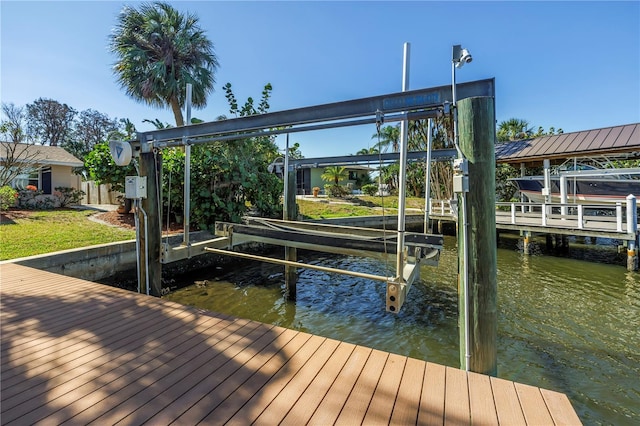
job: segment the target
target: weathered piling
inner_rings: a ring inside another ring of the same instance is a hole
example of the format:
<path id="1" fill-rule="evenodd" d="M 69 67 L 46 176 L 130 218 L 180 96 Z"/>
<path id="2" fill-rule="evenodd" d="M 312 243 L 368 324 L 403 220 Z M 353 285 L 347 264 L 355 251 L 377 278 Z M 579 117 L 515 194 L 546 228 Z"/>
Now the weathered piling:
<path id="1" fill-rule="evenodd" d="M 296 189 L 296 173 L 292 166 L 291 170 L 287 170 L 285 178 L 288 180 L 287 190 L 285 193 L 285 200 L 283 212 L 284 220 L 297 220 Z M 290 266 L 285 266 L 285 278 L 286 296 L 288 300 L 295 300 L 297 291 L 297 268 Z M 285 247 L 285 260 L 290 261 L 297 261 L 297 249 L 294 247 Z"/>
<path id="2" fill-rule="evenodd" d="M 160 216 L 158 195 L 159 191 L 158 185 L 161 181 L 162 159 L 161 153 L 147 152 L 140 153 L 140 176 L 147 176 L 147 198 L 141 199 L 142 211 L 138 211 L 140 227 L 140 258 L 139 283 L 149 283 L 148 293 L 159 298 L 162 294 L 162 269 L 160 253 L 161 243 L 161 233 Z M 146 288 L 140 291 L 147 292 Z"/>
<path id="3" fill-rule="evenodd" d="M 497 375 L 497 259 L 495 213 L 495 122 L 494 101 L 492 97 L 471 97 L 457 102 L 459 125 L 459 143 L 462 154 L 468 161 L 469 191 L 466 195 L 468 260 L 467 268 L 463 267 L 464 258 L 461 237 L 464 233 L 459 233 L 459 255 L 460 263 L 459 290 L 460 356 L 462 368 L 472 371 L 485 374 Z M 465 310 L 465 288 L 463 275 L 466 268 L 468 275 L 468 303 Z M 464 221 L 459 212 L 459 227 L 463 226 Z M 470 346 L 467 353 L 467 340 Z M 468 335 L 464 332 L 466 326 Z M 466 355 L 470 355 L 467 362 Z"/>

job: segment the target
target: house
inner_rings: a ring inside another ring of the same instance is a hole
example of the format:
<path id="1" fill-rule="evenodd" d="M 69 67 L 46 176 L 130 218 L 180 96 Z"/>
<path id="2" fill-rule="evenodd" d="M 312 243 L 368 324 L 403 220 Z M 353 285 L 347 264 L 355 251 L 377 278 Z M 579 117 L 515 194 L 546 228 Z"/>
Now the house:
<path id="1" fill-rule="evenodd" d="M 45 194 L 52 194 L 56 187 L 68 187 L 80 190 L 81 177 L 73 173 L 73 167 L 83 167 L 83 162 L 61 147 L 7 142 L 0 142 L 0 169 L 12 168 L 20 173 L 12 180 L 11 186 L 17 189 L 23 189 L 28 185 L 32 185 Z"/>
<path id="2" fill-rule="evenodd" d="M 353 165 L 323 163 L 320 167 L 318 164 L 304 164 L 296 166 L 296 195 L 308 195 L 312 194 L 312 188 L 317 187 L 321 188 L 321 192 L 324 192 L 324 186 L 332 183 L 323 180 L 321 177 L 327 167 L 337 166 L 344 167 L 347 174 L 347 179 L 340 181 L 340 185 L 347 186 L 356 191 L 360 189 L 361 182 L 369 182 L 368 174 L 373 170 L 365 165 L 351 164 Z M 284 163 L 284 159 L 280 157 L 269 166 L 268 171 L 275 174 L 283 179 Z"/>
<path id="3" fill-rule="evenodd" d="M 327 165 L 323 164 L 322 167 L 314 166 L 303 166 L 297 170 L 296 179 L 297 195 L 307 195 L 312 194 L 312 188 L 317 187 L 321 188 L 321 193 L 324 193 L 324 186 L 333 183 L 322 180 L 321 176 L 324 172 L 326 167 L 332 167 L 332 164 Z M 359 190 L 361 181 L 369 182 L 367 177 L 372 170 L 368 167 L 363 165 L 348 165 L 338 164 L 339 167 L 344 166 L 348 176 L 346 180 L 342 180 L 339 184 L 352 188 L 352 190 Z"/>

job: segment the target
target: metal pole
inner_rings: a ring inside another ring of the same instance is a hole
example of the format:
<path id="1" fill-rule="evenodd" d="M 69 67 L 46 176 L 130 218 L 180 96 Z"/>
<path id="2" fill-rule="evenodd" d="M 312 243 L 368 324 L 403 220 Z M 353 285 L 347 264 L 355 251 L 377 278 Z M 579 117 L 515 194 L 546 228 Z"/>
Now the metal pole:
<path id="1" fill-rule="evenodd" d="M 283 208 L 285 216 L 284 219 L 287 220 L 292 220 L 293 218 L 287 216 L 289 204 L 289 198 L 288 196 L 290 188 L 289 187 L 289 179 L 288 175 L 289 171 L 289 135 L 287 132 L 286 137 L 285 151 L 283 176 L 284 178 L 284 193 Z"/>
<path id="2" fill-rule="evenodd" d="M 285 169 L 283 174 L 284 182 L 283 220 L 291 221 L 296 219 L 297 209 L 296 197 L 297 193 L 296 182 L 296 174 L 295 170 L 290 170 L 289 152 L 289 135 L 287 132 L 286 139 L 284 166 Z M 285 263 L 285 280 L 286 296 L 288 300 L 295 300 L 297 292 L 297 269 L 295 266 L 297 259 L 297 248 L 288 246 L 285 246 L 285 261 L 290 263 Z"/>
<path id="3" fill-rule="evenodd" d="M 400 138 L 400 159 L 399 182 L 398 217 L 397 263 L 396 266 L 397 282 L 403 282 L 404 254 L 405 211 L 406 195 L 406 178 L 407 156 L 408 120 L 401 121 Z M 410 43 L 406 42 L 404 46 L 403 77 L 402 82 L 402 92 L 408 91 L 409 81 L 409 67 Z"/>
<path id="4" fill-rule="evenodd" d="M 470 323 L 469 318 L 469 275 L 468 234 L 467 199 L 466 193 L 459 193 L 460 205 L 460 215 L 462 222 L 459 227 L 461 246 L 462 244 L 462 276 L 464 296 L 464 319 L 465 363 L 465 370 L 469 372 L 471 353 L 471 346 L 469 328 Z M 458 154 L 458 158 L 463 159 L 465 158 L 459 146 L 458 125 L 458 112 L 456 88 L 456 58 L 459 62 L 459 51 L 462 46 L 456 45 L 452 49 L 452 93 L 453 115 L 453 124 L 454 144 Z"/>
<path id="5" fill-rule="evenodd" d="M 427 155 L 425 175 L 425 214 L 424 233 L 427 233 L 429 230 L 429 216 L 431 204 L 430 201 L 430 183 L 431 161 L 432 137 L 432 121 L 430 117 L 428 120 L 427 151 Z"/>
<path id="6" fill-rule="evenodd" d="M 185 146 L 184 192 L 184 198 L 183 202 L 184 206 L 183 231 L 184 232 L 183 245 L 188 246 L 190 245 L 189 238 L 190 216 L 190 166 L 191 146 L 187 143 Z M 186 86 L 186 126 L 191 125 L 191 115 L 192 93 L 192 84 L 188 83 Z"/>

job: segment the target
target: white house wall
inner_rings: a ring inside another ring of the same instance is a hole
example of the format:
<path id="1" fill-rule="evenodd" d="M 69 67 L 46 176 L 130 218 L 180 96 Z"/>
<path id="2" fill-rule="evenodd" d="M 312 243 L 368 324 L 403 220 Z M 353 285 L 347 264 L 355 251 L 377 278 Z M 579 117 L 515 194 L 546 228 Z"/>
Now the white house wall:
<path id="1" fill-rule="evenodd" d="M 80 176 L 73 174 L 72 167 L 68 166 L 53 165 L 51 166 L 52 178 L 52 192 L 57 187 L 68 187 L 76 189 L 80 189 Z"/>

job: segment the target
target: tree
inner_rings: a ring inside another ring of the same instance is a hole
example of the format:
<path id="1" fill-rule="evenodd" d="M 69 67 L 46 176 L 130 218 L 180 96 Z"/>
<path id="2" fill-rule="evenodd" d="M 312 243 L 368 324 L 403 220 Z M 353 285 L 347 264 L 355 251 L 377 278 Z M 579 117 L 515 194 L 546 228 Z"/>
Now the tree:
<path id="1" fill-rule="evenodd" d="M 529 122 L 526 120 L 514 118 L 509 118 L 511 119 L 499 123 L 497 133 L 497 140 L 501 142 L 519 140 L 528 138 L 533 135 L 533 131 L 531 127 L 529 127 Z"/>
<path id="2" fill-rule="evenodd" d="M 301 150 L 300 149 L 300 145 L 297 141 L 291 146 L 289 148 L 289 158 L 292 159 L 303 159 L 304 157 Z"/>
<path id="3" fill-rule="evenodd" d="M 142 120 L 143 124 L 145 122 L 151 124 L 158 130 L 165 129 L 165 128 L 169 128 L 172 126 L 168 123 L 164 123 L 160 120 L 156 118 L 156 119 L 153 120 L 149 119 L 144 119 Z"/>
<path id="4" fill-rule="evenodd" d="M 24 142 L 26 137 L 25 130 L 25 122 L 26 116 L 23 107 L 17 107 L 12 103 L 2 103 L 2 112 L 4 117 L 0 123 L 0 133 L 2 136 L 2 140 L 6 142 L 19 143 Z"/>
<path id="5" fill-rule="evenodd" d="M 44 145 L 58 146 L 65 142 L 71 135 L 73 128 L 73 124 L 77 111 L 67 105 L 51 99 L 38 98 L 33 104 L 27 104 L 27 130 L 29 135 L 35 140 Z"/>
<path id="6" fill-rule="evenodd" d="M 88 153 L 92 151 L 94 146 L 108 139 L 108 135 L 119 131 L 118 120 L 112 119 L 107 115 L 91 109 L 81 111 L 75 123 L 75 128 L 73 133 L 73 137 L 63 143 L 62 146 L 69 152 L 78 158 L 83 160 Z"/>
<path id="7" fill-rule="evenodd" d="M 390 146 L 393 152 L 399 152 L 400 136 L 400 129 L 399 124 L 395 126 L 385 126 L 380 129 L 380 134 L 376 133 L 372 135 L 372 139 L 378 139 L 378 143 L 376 145 L 380 152 L 386 152 Z"/>
<path id="8" fill-rule="evenodd" d="M 191 151 L 191 222 L 203 229 L 213 230 L 215 221 L 226 221 L 239 222 L 250 206 L 258 215 L 272 217 L 281 217 L 282 211 L 281 199 L 283 183 L 277 176 L 267 171 L 268 165 L 280 155 L 273 137 L 265 136 L 228 141 L 219 141 L 211 143 L 194 145 Z M 184 153 L 180 149 L 171 148 L 163 150 L 163 206 L 173 214 L 182 214 L 184 203 L 183 193 Z M 240 107 L 228 83 L 225 88 L 230 106 L 230 112 L 234 117 L 266 113 L 268 109 L 268 100 L 271 90 L 271 84 L 266 85 L 257 110 L 251 97 Z"/>
<path id="9" fill-rule="evenodd" d="M 550 127 L 548 132 L 544 130 L 543 126 L 539 126 L 537 132 L 531 136 L 538 138 L 537 137 L 556 135 L 554 134 L 562 134 L 564 129 L 560 128 L 556 131 L 554 127 Z"/>
<path id="10" fill-rule="evenodd" d="M 123 192 L 124 188 L 125 177 L 131 175 L 137 175 L 134 167 L 133 162 L 126 166 L 117 166 L 111 155 L 108 142 L 104 142 L 95 145 L 92 151 L 84 158 L 84 167 L 88 170 L 90 178 L 98 184 L 111 184 L 111 189 L 119 192 Z"/>
<path id="11" fill-rule="evenodd" d="M 134 136 L 137 131 L 137 130 L 134 124 L 127 118 L 121 118 L 119 121 L 121 125 L 123 130 L 123 134 L 126 139 L 133 139 Z"/>
<path id="12" fill-rule="evenodd" d="M 166 2 L 142 3 L 138 9 L 126 5 L 119 15 L 115 29 L 110 38 L 109 48 L 118 58 L 113 69 L 119 83 L 129 96 L 138 101 L 160 108 L 169 106 L 173 112 L 177 126 L 184 126 L 182 111 L 185 101 L 186 84 L 192 83 L 192 105 L 197 108 L 206 106 L 208 94 L 213 91 L 215 80 L 214 74 L 219 66 L 212 43 L 198 24 L 198 18 L 192 14 L 182 14 Z"/>
<path id="13" fill-rule="evenodd" d="M 41 153 L 37 146 L 15 142 L 8 142 L 0 141 L 0 187 L 11 185 L 14 179 L 20 175 L 28 173 L 38 167 L 38 160 Z"/>
<path id="14" fill-rule="evenodd" d="M 321 179 L 328 182 L 333 182 L 335 186 L 339 186 L 339 182 L 347 178 L 348 174 L 345 167 L 339 166 L 330 166 L 325 169 L 321 176 Z"/>
<path id="15" fill-rule="evenodd" d="M 547 133 L 542 126 L 539 126 L 537 131 L 534 133 L 527 120 L 512 118 L 498 124 L 497 137 L 498 142 L 507 142 L 529 138 L 534 138 L 564 133 L 562 129 L 558 129 L 557 134 L 554 127 L 550 127 Z M 517 187 L 510 179 L 520 176 L 520 171 L 514 167 L 508 164 L 496 164 L 496 201 L 514 201 Z"/>
<path id="16" fill-rule="evenodd" d="M 375 145 L 374 147 L 364 148 L 363 148 L 356 152 L 356 155 L 364 155 L 375 154 L 379 154 L 379 150 Z"/>

